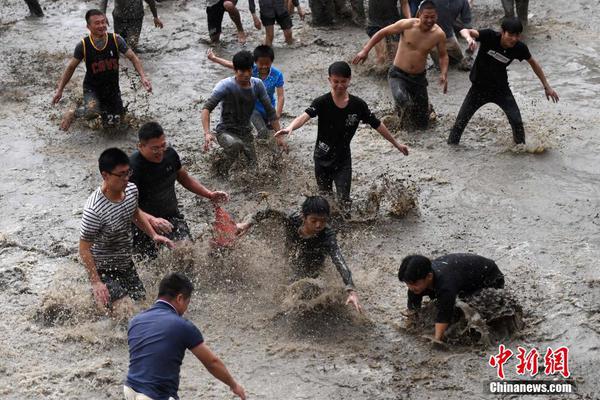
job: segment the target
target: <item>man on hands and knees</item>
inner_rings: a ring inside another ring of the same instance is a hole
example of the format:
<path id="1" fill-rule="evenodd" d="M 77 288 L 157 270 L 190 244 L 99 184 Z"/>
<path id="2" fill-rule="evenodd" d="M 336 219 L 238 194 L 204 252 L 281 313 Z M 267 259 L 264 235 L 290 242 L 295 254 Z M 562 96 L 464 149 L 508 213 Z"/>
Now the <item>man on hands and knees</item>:
<path id="1" fill-rule="evenodd" d="M 179 209 L 175 189 L 175 181 L 179 182 L 187 190 L 199 196 L 204 197 L 216 203 L 227 201 L 228 197 L 226 193 L 219 191 L 211 191 L 201 184 L 196 178 L 192 177 L 182 165 L 178 154 L 168 143 L 162 126 L 156 122 L 148 122 L 141 126 L 138 133 L 139 140 L 138 150 L 133 153 L 130 158 L 132 173 L 130 180 L 137 186 L 139 193 L 139 208 L 146 213 L 148 219 L 154 230 L 174 241 L 192 240 L 189 228 Z M 133 244 L 135 253 L 152 258 L 157 257 L 157 248 L 144 232 L 134 225 L 133 230 Z"/>
<path id="2" fill-rule="evenodd" d="M 448 144 L 459 144 L 463 132 L 471 118 L 479 108 L 488 103 L 496 103 L 506 114 L 512 129 L 514 142 L 518 144 L 525 143 L 525 133 L 520 111 L 508 83 L 507 68 L 514 59 L 527 61 L 542 84 L 545 92 L 546 98 L 555 102 L 559 102 L 559 97 L 549 84 L 540 65 L 531 55 L 527 46 L 520 39 L 523 28 L 522 23 L 513 17 L 502 21 L 501 32 L 497 32 L 490 29 L 476 30 L 469 30 L 470 35 L 480 42 L 481 46 L 478 52 L 470 77 L 472 85 L 464 100 L 448 139 Z"/>
<path id="3" fill-rule="evenodd" d="M 347 212 L 351 202 L 350 193 L 352 177 L 352 162 L 350 144 L 361 121 L 367 123 L 404 155 L 408 155 L 408 147 L 397 142 L 386 127 L 370 110 L 365 101 L 356 96 L 349 94 L 348 90 L 351 80 L 351 68 L 346 62 L 340 61 L 331 64 L 328 70 L 330 88 L 330 92 L 315 99 L 302 115 L 298 116 L 289 126 L 276 133 L 277 138 L 290 134 L 296 129 L 301 127 L 312 118 L 318 117 L 318 132 L 314 152 L 315 174 L 318 187 L 322 193 L 331 194 L 335 182 L 338 200 L 341 205 Z"/>
<path id="4" fill-rule="evenodd" d="M 352 63 L 356 64 L 364 62 L 367 58 L 370 50 L 379 42 L 387 36 L 402 34 L 393 64 L 388 74 L 388 80 L 401 122 L 405 117 L 410 118 L 409 125 L 414 126 L 419 129 L 428 128 L 431 111 L 428 99 L 426 72 L 427 59 L 430 51 L 437 46 L 440 62 L 440 84 L 445 94 L 447 90 L 447 82 L 448 60 L 445 35 L 442 29 L 436 24 L 437 16 L 435 4 L 430 0 L 424 0 L 421 4 L 419 10 L 419 17 L 401 20 L 378 31 L 355 57 Z"/>
<path id="5" fill-rule="evenodd" d="M 444 341 L 444 333 L 452 321 L 456 298 L 469 296 L 484 288 L 495 288 L 499 289 L 504 287 L 504 276 L 494 261 L 477 255 L 456 253 L 440 257 L 433 260 L 421 255 L 412 255 L 404 258 L 399 269 L 398 277 L 401 282 L 405 282 L 408 288 L 408 295 L 407 305 L 409 314 L 417 311 L 421 307 L 422 299 L 425 295 L 436 300 L 437 313 L 435 319 L 435 341 Z"/>
<path id="6" fill-rule="evenodd" d="M 130 362 L 124 390 L 126 400 L 135 400 L 146 399 L 163 400 L 178 399 L 178 392 L 180 377 L 180 369 L 186 350 L 190 350 L 213 376 L 228 386 L 232 392 L 242 400 L 246 399 L 244 388 L 234 379 L 218 356 L 212 352 L 206 344 L 200 331 L 192 322 L 182 317 L 189 307 L 194 286 L 187 277 L 179 273 L 169 273 L 160 281 L 157 300 L 151 308 L 137 315 L 129 322 L 128 339 Z"/>
<path id="7" fill-rule="evenodd" d="M 210 97 L 204 104 L 201 115 L 204 134 L 204 151 L 208 151 L 211 144 L 216 140 L 223 149 L 225 154 L 225 159 L 220 166 L 220 174 L 227 176 L 230 168 L 243 152 L 251 168 L 257 168 L 257 159 L 252 128 L 250 123 L 257 99 L 262 104 L 272 128 L 276 131 L 280 130 L 279 120 L 261 79 L 252 76 L 254 61 L 252 53 L 245 51 L 239 51 L 232 59 L 235 76 L 221 80 L 215 87 Z M 210 127 L 210 113 L 222 102 L 220 121 L 213 134 Z M 278 138 L 276 143 L 286 151 L 288 146 L 282 138 Z"/>
<path id="8" fill-rule="evenodd" d="M 60 79 L 56 93 L 52 100 L 53 105 L 58 103 L 62 97 L 64 88 L 69 81 L 80 62 L 84 59 L 86 67 L 86 72 L 83 84 L 83 107 L 69 110 L 64 114 L 60 127 L 64 131 L 68 130 L 75 117 L 82 117 L 88 120 L 101 116 L 105 126 L 117 125 L 120 121 L 124 111 L 119 84 L 119 53 L 124 54 L 133 64 L 141 79 L 142 84 L 148 92 L 152 92 L 152 85 L 146 76 L 139 58 L 135 54 L 127 45 L 124 39 L 114 33 L 107 33 L 107 20 L 103 12 L 93 8 L 86 13 L 87 27 L 90 31 L 90 35 L 82 40 L 76 47 L 72 58 Z"/>
<path id="9" fill-rule="evenodd" d="M 346 304 L 351 304 L 358 312 L 362 312 L 352 278 L 352 274 L 343 257 L 336 238 L 336 233 L 328 224 L 330 216 L 330 206 L 326 199 L 320 196 L 311 196 L 306 198 L 301 207 L 301 212 L 295 212 L 288 214 L 268 209 L 264 211 L 260 211 L 249 217 L 242 223 L 238 224 L 238 228 L 241 234 L 258 222 L 275 217 L 282 219 L 286 234 L 286 246 L 288 250 L 289 260 L 294 270 L 294 281 L 304 278 L 317 278 L 322 271 L 325 258 L 328 254 L 341 276 L 348 295 Z"/>
<path id="10" fill-rule="evenodd" d="M 86 268 L 92 287 L 94 298 L 100 307 L 109 307 L 115 315 L 130 314 L 132 307 L 132 300 L 144 299 L 145 290 L 132 261 L 132 243 L 131 222 L 137 226 L 157 244 L 164 244 L 172 248 L 173 243 L 167 238 L 156 233 L 149 222 L 146 215 L 138 209 L 138 191 L 136 185 L 129 182 L 131 171 L 128 157 L 121 149 L 109 148 L 100 155 L 98 163 L 103 180 L 101 187 L 92 193 L 86 202 L 83 212 L 79 249 L 80 257 Z"/>

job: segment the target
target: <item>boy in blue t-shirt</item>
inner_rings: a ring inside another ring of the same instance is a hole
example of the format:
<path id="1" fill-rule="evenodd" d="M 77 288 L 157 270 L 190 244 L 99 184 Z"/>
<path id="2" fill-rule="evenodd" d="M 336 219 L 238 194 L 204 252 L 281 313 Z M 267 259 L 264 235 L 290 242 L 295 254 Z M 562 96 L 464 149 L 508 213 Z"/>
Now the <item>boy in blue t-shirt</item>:
<path id="1" fill-rule="evenodd" d="M 274 50 L 270 47 L 265 45 L 261 45 L 256 47 L 253 53 L 254 63 L 252 70 L 253 77 L 260 78 L 265 86 L 272 105 L 276 110 L 277 118 L 281 117 L 283 111 L 284 101 L 284 78 L 282 72 L 276 68 L 272 66 L 274 59 Z M 265 110 L 261 103 L 257 100 L 251 120 L 257 131 L 257 139 L 267 139 L 269 134 L 272 129 Z M 231 61 L 218 57 L 209 49 L 207 52 L 208 59 L 228 68 L 233 69 L 233 65 Z M 277 100 L 275 100 L 275 92 L 277 96 Z"/>

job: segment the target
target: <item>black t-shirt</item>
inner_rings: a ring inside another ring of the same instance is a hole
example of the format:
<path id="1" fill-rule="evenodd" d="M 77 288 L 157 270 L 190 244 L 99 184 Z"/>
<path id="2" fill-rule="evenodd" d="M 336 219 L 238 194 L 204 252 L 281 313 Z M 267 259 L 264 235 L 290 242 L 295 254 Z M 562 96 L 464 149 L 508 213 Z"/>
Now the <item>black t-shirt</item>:
<path id="1" fill-rule="evenodd" d="M 347 106 L 342 109 L 336 106 L 330 92 L 313 100 L 311 106 L 305 110 L 308 115 L 313 118 L 318 116 L 318 131 L 314 154 L 315 161 L 325 166 L 342 163 L 351 157 L 350 143 L 357 130 L 360 121 L 370 124 L 375 130 L 380 126 L 381 122 L 370 110 L 367 104 L 360 98 L 349 94 L 349 100 Z"/>
<path id="2" fill-rule="evenodd" d="M 434 277 L 434 288 L 418 295 L 408 291 L 408 309 L 420 309 L 423 296 L 437 299 L 437 314 L 435 322 L 440 323 L 450 323 L 453 315 L 456 296 L 468 296 L 483 288 L 494 286 L 503 275 L 493 260 L 473 254 L 456 253 L 440 257 L 432 261 L 432 266 Z"/>
<path id="3" fill-rule="evenodd" d="M 470 74 L 470 80 L 474 83 L 487 86 L 508 86 L 507 66 L 515 59 L 521 61 L 530 59 L 531 55 L 527 46 L 523 43 L 519 41 L 514 47 L 506 49 L 500 45 L 501 33 L 489 29 L 484 29 L 479 31 L 479 36 L 477 39 L 481 44 L 479 51 Z"/>
<path id="4" fill-rule="evenodd" d="M 131 167 L 133 174 L 129 180 L 137 185 L 139 192 L 139 208 L 144 211 L 156 217 L 166 218 L 173 217 L 180 217 L 175 190 L 175 182 L 177 178 L 177 173 L 182 167 L 180 158 L 176 151 L 172 148 L 168 147 L 165 152 L 163 160 L 159 163 L 150 162 L 143 157 L 139 151 L 135 151 L 130 158 Z"/>

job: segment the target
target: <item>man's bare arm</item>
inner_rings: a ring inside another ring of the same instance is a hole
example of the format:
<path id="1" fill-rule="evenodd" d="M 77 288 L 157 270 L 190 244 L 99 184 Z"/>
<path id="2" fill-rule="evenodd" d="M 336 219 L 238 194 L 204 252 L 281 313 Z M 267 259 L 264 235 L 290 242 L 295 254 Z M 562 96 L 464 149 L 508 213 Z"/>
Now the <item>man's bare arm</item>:
<path id="1" fill-rule="evenodd" d="M 208 59 L 227 68 L 231 69 L 235 69 L 234 68 L 233 62 L 217 56 L 214 53 L 212 49 L 208 49 L 206 54 Z"/>
<path id="2" fill-rule="evenodd" d="M 216 378 L 228 386 L 234 394 L 244 400 L 246 398 L 244 390 L 234 379 L 218 356 L 213 353 L 204 343 L 202 343 L 190 350 L 211 374 Z"/>
<path id="3" fill-rule="evenodd" d="M 102 0 L 100 4 L 100 10 L 105 14 L 106 14 L 107 8 L 108 0 Z"/>
<path id="4" fill-rule="evenodd" d="M 400 6 L 403 15 L 406 19 L 414 17 L 411 14 L 410 8 L 408 0 L 400 0 L 401 6 L 401 8 Z"/>
<path id="5" fill-rule="evenodd" d="M 73 56 L 70 61 L 62 75 L 59 81 L 56 93 L 52 100 L 52 104 L 58 103 L 62 97 L 63 91 L 66 85 L 70 80 L 74 72 L 81 61 Z"/>
<path id="6" fill-rule="evenodd" d="M 449 325 L 448 323 L 435 323 L 435 339 L 443 342 L 444 334 Z"/>
<path id="7" fill-rule="evenodd" d="M 383 122 L 382 122 L 377 129 L 376 129 L 378 133 L 388 141 L 401 152 L 405 155 L 408 155 L 408 147 L 405 145 L 398 143 L 395 139 L 391 134 L 388 129 Z"/>
<path id="8" fill-rule="evenodd" d="M 285 101 L 285 91 L 283 86 L 281 87 L 277 87 L 276 89 L 277 103 L 277 107 L 276 111 L 278 118 L 281 118 Z"/>
<path id="9" fill-rule="evenodd" d="M 445 34 L 440 30 L 439 36 L 439 40 L 437 46 L 439 56 L 440 76 L 440 84 L 443 90 L 443 94 L 447 92 L 447 76 L 449 63 L 449 59 L 446 46 L 446 41 Z"/>
<path id="10" fill-rule="evenodd" d="M 354 64 L 358 64 L 364 62 L 367 58 L 370 51 L 375 45 L 389 35 L 399 34 L 413 26 L 415 20 L 411 19 L 403 19 L 378 31 L 365 45 L 361 51 L 356 55 L 352 62 Z"/>
<path id="11" fill-rule="evenodd" d="M 294 119 L 287 127 L 276 132 L 275 137 L 283 135 L 291 134 L 293 130 L 297 129 L 301 127 L 312 118 L 305 112 L 304 113 Z"/>
<path id="12" fill-rule="evenodd" d="M 94 297 L 99 306 L 104 306 L 108 304 L 110 300 L 110 295 L 106 285 L 102 282 L 98 273 L 96 265 L 91 252 L 91 247 L 93 243 L 85 240 L 80 240 L 79 245 L 79 252 L 80 258 L 86 269 L 91 284 Z"/>
<path id="13" fill-rule="evenodd" d="M 142 83 L 148 92 L 152 93 L 152 86 L 150 82 L 147 78 L 140 60 L 134 52 L 129 48 L 125 54 L 125 55 L 132 63 L 139 75 Z"/>
<path id="14" fill-rule="evenodd" d="M 540 64 L 532 57 L 527 60 L 535 74 L 543 85 L 547 99 L 555 102 L 559 102 L 559 97 L 557 93 L 552 88 L 549 84 L 546 78 L 542 68 Z"/>

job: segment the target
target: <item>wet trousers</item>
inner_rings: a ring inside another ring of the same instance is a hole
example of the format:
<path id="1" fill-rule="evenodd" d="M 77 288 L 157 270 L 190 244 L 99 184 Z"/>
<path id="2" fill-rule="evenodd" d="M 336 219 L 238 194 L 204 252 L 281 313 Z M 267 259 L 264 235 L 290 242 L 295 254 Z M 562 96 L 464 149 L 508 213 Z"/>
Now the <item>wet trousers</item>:
<path id="1" fill-rule="evenodd" d="M 418 128 L 422 129 L 427 128 L 429 121 L 429 103 L 428 98 L 426 73 L 416 74 L 409 74 L 393 65 L 388 72 L 388 82 L 396 105 L 402 118 L 406 117 L 410 118 L 411 124 Z"/>
<path id="2" fill-rule="evenodd" d="M 504 111 L 507 116 L 513 132 L 513 138 L 516 144 L 525 143 L 525 139 L 524 128 L 519 108 L 509 87 L 486 87 L 481 85 L 473 84 L 466 96 L 461 107 L 453 127 L 448 138 L 448 144 L 458 144 L 464 130 L 471 118 L 477 110 L 487 103 L 492 103 L 496 104 Z"/>
<path id="3" fill-rule="evenodd" d="M 525 25 L 526 25 L 528 18 L 528 6 L 529 0 L 502 0 L 502 4 L 505 12 L 505 17 L 515 17 L 515 6 L 516 8 L 516 13 L 519 20 Z"/>
<path id="4" fill-rule="evenodd" d="M 346 204 L 351 201 L 350 194 L 352 175 L 352 162 L 350 156 L 347 159 L 341 162 L 329 163 L 324 163 L 318 159 L 314 158 L 315 166 L 315 175 L 319 191 L 325 193 L 333 193 L 333 184 L 335 184 L 338 201 L 342 204 Z"/>
<path id="5" fill-rule="evenodd" d="M 251 123 L 255 128 L 257 132 L 257 139 L 267 139 L 272 128 L 271 128 L 269 123 L 265 120 L 261 113 L 255 109 L 251 117 Z"/>
<path id="6" fill-rule="evenodd" d="M 226 174 L 235 161 L 243 154 L 247 159 L 252 167 L 257 166 L 257 159 L 253 135 L 250 133 L 238 135 L 226 131 L 217 132 L 217 140 L 219 144 L 223 149 L 225 154 L 225 159 L 220 167 L 224 170 L 222 172 Z"/>
<path id="7" fill-rule="evenodd" d="M 127 43 L 130 48 L 135 49 L 138 44 L 141 32 L 143 22 L 143 18 L 135 19 L 124 19 L 113 15 L 114 27 L 115 32 L 119 34 Z"/>

